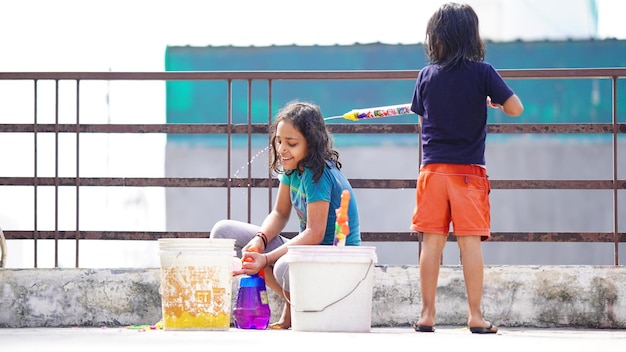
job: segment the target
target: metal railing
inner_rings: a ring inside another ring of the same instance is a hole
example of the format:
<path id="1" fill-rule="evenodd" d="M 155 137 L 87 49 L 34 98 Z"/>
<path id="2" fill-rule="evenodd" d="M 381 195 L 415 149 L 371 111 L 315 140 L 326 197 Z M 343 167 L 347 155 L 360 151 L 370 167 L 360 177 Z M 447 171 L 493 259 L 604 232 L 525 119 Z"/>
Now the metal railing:
<path id="1" fill-rule="evenodd" d="M 171 231 L 102 231 L 81 229 L 79 218 L 80 188 L 97 186 L 108 187 L 206 187 L 226 188 L 228 194 L 228 213 L 230 217 L 230 195 L 233 188 L 266 188 L 270 191 L 277 186 L 277 180 L 270 178 L 252 178 L 250 171 L 246 178 L 233 179 L 229 177 L 214 178 L 162 177 L 83 177 L 77 172 L 80 149 L 79 135 L 92 133 L 185 134 L 227 134 L 229 143 L 227 150 L 227 170 L 231 170 L 231 138 L 236 134 L 248 135 L 248 156 L 251 157 L 251 140 L 253 134 L 267 134 L 271 116 L 268 112 L 268 124 L 254 124 L 249 115 L 247 124 L 233 124 L 231 118 L 233 102 L 232 85 L 235 80 L 248 82 L 248 105 L 251 105 L 252 81 L 267 81 L 269 111 L 272 111 L 272 84 L 277 81 L 338 80 L 415 80 L 418 71 L 249 71 L 229 72 L 26 72 L 0 73 L 0 81 L 29 81 L 33 83 L 33 123 L 0 124 L 0 133 L 25 133 L 34 135 L 34 174 L 29 177 L 13 177 L 0 174 L 0 186 L 30 186 L 34 188 L 35 217 L 32 230 L 3 229 L 7 240 L 34 240 L 35 259 L 38 239 L 55 240 L 55 266 L 58 266 L 58 240 L 76 240 L 76 266 L 79 265 L 79 241 L 92 239 L 109 240 L 153 240 L 170 237 L 207 237 L 209 232 Z M 228 99 L 228 124 L 90 124 L 80 122 L 81 84 L 88 81 L 227 81 Z M 502 242 L 598 242 L 614 244 L 614 264 L 619 266 L 618 245 L 626 241 L 626 233 L 618 232 L 618 190 L 626 190 L 626 180 L 618 178 L 618 134 L 626 133 L 626 124 L 617 122 L 617 79 L 626 77 L 626 69 L 599 68 L 595 69 L 556 69 L 500 70 L 501 75 L 507 79 L 552 79 L 599 78 L 612 80 L 612 123 L 544 124 L 489 124 L 488 131 L 492 134 L 610 134 L 612 138 L 612 153 L 613 173 L 611 179 L 587 180 L 491 180 L 492 189 L 612 190 L 613 230 L 609 232 L 493 232 L 491 241 Z M 398 133 L 419 133 L 417 126 L 409 124 L 346 124 L 328 124 L 330 132 L 347 134 Z M 55 191 L 55 228 L 43 230 L 37 227 L 37 188 L 52 186 Z M 58 190 L 62 187 L 76 187 L 76 223 L 74 229 L 58 229 Z M 76 177 L 59 177 L 58 139 L 61 134 L 76 135 Z M 41 134 L 55 135 L 55 176 L 39 177 L 37 169 L 38 151 L 36 137 Z M 38 123 L 38 84 L 42 81 L 55 81 L 54 111 L 55 123 Z M 76 123 L 59 123 L 59 82 L 75 81 Z M 349 179 L 354 188 L 387 189 L 414 188 L 416 179 Z M 384 242 L 419 241 L 407 232 L 365 232 L 361 233 L 364 241 Z M 248 192 L 248 214 L 251 208 L 251 192 Z M 296 233 L 284 233 L 289 237 Z"/>

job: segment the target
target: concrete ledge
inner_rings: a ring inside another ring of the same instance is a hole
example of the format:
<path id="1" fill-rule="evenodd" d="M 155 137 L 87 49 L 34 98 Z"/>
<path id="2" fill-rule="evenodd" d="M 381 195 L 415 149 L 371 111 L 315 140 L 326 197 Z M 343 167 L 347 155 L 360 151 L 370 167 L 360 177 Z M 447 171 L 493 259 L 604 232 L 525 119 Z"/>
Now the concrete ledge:
<path id="1" fill-rule="evenodd" d="M 0 328 L 34 327 L 113 326 L 152 324 L 161 319 L 160 268 L 141 269 L 0 269 Z M 485 268 L 485 281 L 483 302 L 485 318 L 503 327 L 543 327 L 626 328 L 626 266 L 495 266 Z M 372 315 L 372 327 L 408 326 L 417 318 L 420 309 L 419 270 L 417 266 L 379 265 L 375 267 Z M 437 308 L 437 324 L 442 325 L 464 325 L 466 321 L 466 299 L 462 268 L 457 266 L 443 266 L 440 273 Z M 270 301 L 274 320 L 278 318 L 283 301 L 271 292 Z M 233 281 L 233 302 L 237 292 L 237 280 Z"/>
<path id="2" fill-rule="evenodd" d="M 485 267 L 483 303 L 483 311 L 485 318 L 501 326 L 514 327 L 557 327 L 626 328 L 626 266 L 496 266 Z M 421 308 L 419 282 L 419 268 L 415 266 L 379 266 L 376 271 L 373 307 L 373 326 L 392 326 L 412 323 L 418 316 Z M 437 323 L 443 325 L 465 325 L 467 320 L 467 305 L 462 268 L 458 266 L 441 268 L 437 298 Z"/>

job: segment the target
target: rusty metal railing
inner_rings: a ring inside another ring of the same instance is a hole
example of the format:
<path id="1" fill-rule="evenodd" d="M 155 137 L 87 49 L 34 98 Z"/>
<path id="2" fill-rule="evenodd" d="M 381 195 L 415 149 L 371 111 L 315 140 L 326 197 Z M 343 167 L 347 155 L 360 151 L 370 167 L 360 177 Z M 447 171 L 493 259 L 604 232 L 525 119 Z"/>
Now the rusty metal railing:
<path id="1" fill-rule="evenodd" d="M 272 88 L 274 81 L 341 80 L 414 80 L 419 71 L 275 71 L 271 72 L 239 71 L 235 72 L 24 72 L 0 73 L 0 81 L 29 81 L 33 83 L 33 107 L 37 106 L 39 96 L 38 81 L 55 81 L 55 123 L 37 123 L 37 109 L 33 108 L 33 123 L 0 124 L 0 133 L 25 133 L 34 135 L 35 171 L 32 177 L 13 177 L 0 174 L 0 186 L 32 186 L 35 191 L 35 210 L 37 206 L 37 188 L 54 186 L 56 199 L 54 212 L 58 223 L 58 190 L 62 187 L 76 187 L 76 229 L 51 229 L 43 230 L 38 227 L 36 210 L 32 230 L 3 229 L 7 240 L 33 240 L 35 244 L 35 267 L 37 267 L 37 240 L 50 239 L 55 241 L 55 266 L 59 265 L 56 243 L 60 240 L 72 239 L 76 241 L 76 266 L 79 265 L 79 241 L 92 239 L 109 240 L 151 240 L 170 237 L 207 237 L 209 232 L 171 231 L 88 231 L 80 228 L 78 209 L 80 188 L 97 186 L 110 187 L 212 187 L 227 189 L 230 215 L 230 193 L 233 188 L 268 188 L 271 197 L 271 190 L 277 186 L 277 181 L 269 176 L 265 178 L 252 178 L 250 171 L 246 178 L 234 179 L 230 177 L 214 178 L 162 177 L 82 177 L 77 170 L 75 177 L 60 177 L 58 170 L 58 139 L 61 134 L 75 134 L 77 163 L 80 150 L 79 135 L 89 133 L 190 134 L 226 134 L 228 138 L 228 170 L 231 171 L 231 137 L 239 134 L 248 135 L 248 156 L 251 156 L 251 137 L 255 134 L 267 134 L 270 115 L 267 124 L 252 124 L 250 117 L 247 124 L 230 124 L 233 104 L 231 90 L 233 81 L 247 81 L 249 86 L 254 81 L 265 81 L 268 85 L 268 99 L 271 112 Z M 229 123 L 223 124 L 90 124 L 80 122 L 80 84 L 88 81 L 227 81 Z M 502 77 L 509 79 L 552 79 L 597 78 L 609 79 L 612 83 L 612 123 L 546 124 L 489 124 L 488 129 L 491 134 L 561 134 L 565 133 L 608 134 L 612 135 L 612 151 L 613 173 L 611 179 L 599 180 L 491 180 L 492 189 L 611 190 L 613 202 L 613 230 L 609 232 L 493 232 L 491 241 L 500 242 L 597 242 L 614 244 L 614 264 L 619 265 L 619 243 L 626 242 L 626 233 L 618 231 L 618 190 L 626 190 L 626 180 L 618 178 L 618 134 L 626 133 L 626 124 L 617 122 L 617 80 L 626 77 L 626 69 L 616 68 L 558 69 L 501 70 Z M 419 133 L 417 126 L 405 124 L 328 124 L 331 133 L 349 133 L 369 134 L 373 133 L 412 134 Z M 37 137 L 41 134 L 52 134 L 57 139 L 55 176 L 42 177 L 37 174 Z M 58 84 L 65 81 L 76 82 L 76 123 L 60 123 L 58 116 L 59 96 Z M 416 179 L 350 179 L 354 188 L 389 189 L 414 188 Z M 388 242 L 417 241 L 416 237 L 407 232 L 365 232 L 361 233 L 364 241 Z M 251 207 L 250 191 L 248 192 L 248 215 Z M 252 98 L 248 89 L 248 105 Z M 296 233 L 285 233 L 290 237 Z"/>

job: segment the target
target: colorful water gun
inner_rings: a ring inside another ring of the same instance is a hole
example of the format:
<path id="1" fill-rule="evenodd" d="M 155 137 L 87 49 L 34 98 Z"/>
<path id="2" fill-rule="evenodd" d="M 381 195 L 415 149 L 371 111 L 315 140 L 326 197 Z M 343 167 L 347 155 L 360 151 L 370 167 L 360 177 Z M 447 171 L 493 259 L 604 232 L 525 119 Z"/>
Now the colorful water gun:
<path id="1" fill-rule="evenodd" d="M 348 223 L 348 207 L 350 199 L 350 192 L 347 190 L 343 190 L 341 196 L 341 200 L 340 207 L 336 211 L 335 233 L 334 246 L 345 246 L 346 238 L 350 231 Z"/>
<path id="2" fill-rule="evenodd" d="M 410 110 L 411 104 L 399 104 L 401 105 L 396 105 L 377 107 L 362 109 L 356 109 L 346 113 L 341 116 L 345 119 L 355 121 L 366 119 L 386 117 L 410 114 L 414 113 Z"/>

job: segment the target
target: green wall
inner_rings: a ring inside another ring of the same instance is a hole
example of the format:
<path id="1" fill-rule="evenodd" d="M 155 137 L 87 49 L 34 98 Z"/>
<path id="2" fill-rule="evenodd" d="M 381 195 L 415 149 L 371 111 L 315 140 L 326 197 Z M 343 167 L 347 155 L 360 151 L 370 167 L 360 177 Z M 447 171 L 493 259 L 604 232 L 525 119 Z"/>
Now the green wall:
<path id="1" fill-rule="evenodd" d="M 174 71 L 355 70 L 418 70 L 428 62 L 421 44 L 405 45 L 392 45 L 376 43 L 344 46 L 198 47 L 167 47 L 165 58 L 165 71 Z M 524 101 L 525 111 L 521 119 L 510 119 L 494 109 L 489 112 L 489 123 L 525 122 L 530 123 L 611 123 L 611 81 L 607 79 L 517 80 L 507 81 Z M 614 40 L 588 40 L 584 41 L 559 41 L 488 43 L 486 61 L 499 69 L 626 67 L 626 41 Z M 309 100 L 320 105 L 325 116 L 337 116 L 353 109 L 406 103 L 410 102 L 414 81 L 343 81 L 273 81 L 272 115 L 285 103 L 293 99 Z M 206 82 L 172 81 L 166 83 L 167 123 L 227 123 L 227 82 Z M 253 123 L 266 123 L 269 117 L 267 81 L 253 81 L 251 114 Z M 244 81 L 233 81 L 233 123 L 246 123 L 248 116 L 248 83 Z M 352 135 L 335 137 L 337 144 L 416 143 L 414 135 L 376 138 Z M 225 145 L 225 138 L 220 136 L 194 135 L 168 135 L 168 142 L 196 144 Z M 414 115 L 354 123 L 414 123 L 418 120 Z M 619 106 L 626 106 L 626 85 L 623 79 L 618 82 Z M 338 119 L 327 123 L 346 123 L 346 120 Z M 619 121 L 624 121 L 624 112 L 618 114 Z"/>

